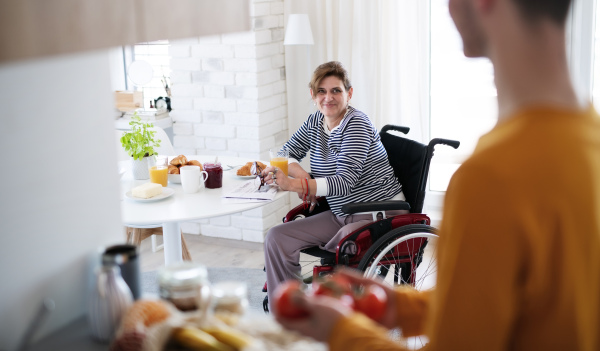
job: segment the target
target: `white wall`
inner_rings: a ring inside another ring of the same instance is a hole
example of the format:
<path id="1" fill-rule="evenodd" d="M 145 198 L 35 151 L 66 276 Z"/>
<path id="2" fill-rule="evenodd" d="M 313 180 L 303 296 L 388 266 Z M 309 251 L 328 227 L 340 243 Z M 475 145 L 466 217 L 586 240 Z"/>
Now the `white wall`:
<path id="1" fill-rule="evenodd" d="M 283 0 L 252 0 L 250 10 L 252 30 L 246 32 L 170 41 L 172 96 L 172 110 L 170 114 L 174 121 L 174 148 L 180 154 L 231 155 L 245 158 L 249 161 L 258 160 L 268 161 L 270 148 L 280 146 L 289 139 L 284 60 Z M 279 223 L 289 209 L 289 198 L 285 197 L 272 204 L 248 212 L 182 224 L 184 233 L 258 242 L 262 242 L 268 229 Z"/>
<path id="2" fill-rule="evenodd" d="M 56 308 L 44 323 L 38 336 L 49 332 L 84 314 L 91 258 L 99 247 L 124 241 L 120 221 L 119 187 L 114 137 L 113 114 L 108 51 L 97 52 L 26 61 L 22 63 L 0 65 L 0 102 L 3 107 L 0 125 L 0 148 L 5 166 L 0 176 L 0 201 L 1 205 L 0 232 L 0 349 L 14 349 L 43 298 L 47 297 L 55 300 Z"/>

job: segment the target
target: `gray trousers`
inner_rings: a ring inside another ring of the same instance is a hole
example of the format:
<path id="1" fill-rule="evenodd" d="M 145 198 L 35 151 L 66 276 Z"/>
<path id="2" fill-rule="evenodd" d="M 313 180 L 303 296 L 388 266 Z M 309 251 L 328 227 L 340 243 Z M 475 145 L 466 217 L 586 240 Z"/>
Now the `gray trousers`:
<path id="1" fill-rule="evenodd" d="M 330 210 L 310 217 L 277 225 L 269 230 L 264 242 L 265 264 L 267 280 L 267 288 L 270 305 L 273 300 L 273 294 L 278 285 L 285 280 L 300 278 L 301 268 L 299 262 L 300 250 L 310 247 L 318 246 L 334 252 L 338 242 L 344 237 L 364 225 L 374 221 L 371 214 L 357 214 L 344 217 L 337 217 Z M 398 215 L 409 211 L 387 211 L 386 216 Z"/>

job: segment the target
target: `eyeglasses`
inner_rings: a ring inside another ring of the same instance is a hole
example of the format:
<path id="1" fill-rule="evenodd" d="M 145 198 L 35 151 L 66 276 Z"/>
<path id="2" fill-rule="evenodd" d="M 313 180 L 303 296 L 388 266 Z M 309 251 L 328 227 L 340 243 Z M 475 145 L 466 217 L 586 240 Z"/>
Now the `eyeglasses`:
<path id="1" fill-rule="evenodd" d="M 260 179 L 260 183 L 257 190 L 260 190 L 262 186 L 266 185 L 265 184 L 264 180 L 264 176 L 262 174 L 262 169 L 258 164 L 257 162 L 254 162 L 251 168 L 251 173 L 257 175 L 257 178 Z"/>

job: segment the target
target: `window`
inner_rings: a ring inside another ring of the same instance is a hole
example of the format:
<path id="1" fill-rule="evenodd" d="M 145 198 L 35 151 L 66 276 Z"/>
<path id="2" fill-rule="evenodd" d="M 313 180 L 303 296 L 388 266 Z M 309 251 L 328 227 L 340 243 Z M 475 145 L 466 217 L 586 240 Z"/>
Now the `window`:
<path id="1" fill-rule="evenodd" d="M 497 119 L 497 105 L 496 90 L 493 79 L 493 70 L 491 62 L 486 58 L 469 59 L 464 56 L 462 48 L 462 41 L 448 12 L 448 0 L 431 0 L 430 14 L 431 38 L 430 61 L 430 136 L 457 140 L 462 143 L 458 149 L 445 146 L 438 146 L 431 164 L 429 191 L 445 191 L 452 175 L 460 165 L 473 151 L 479 137 L 493 127 Z"/>
<path id="2" fill-rule="evenodd" d="M 141 86 L 137 86 L 127 77 L 126 86 L 128 90 L 139 90 L 143 91 L 144 99 L 144 108 L 150 108 L 150 102 L 159 97 L 163 97 L 167 95 L 164 83 L 166 78 L 169 87 L 171 86 L 170 81 L 171 68 L 170 67 L 169 44 L 168 40 L 162 40 L 138 44 L 124 48 L 124 52 L 126 68 L 132 61 L 141 60 L 148 62 L 153 67 L 153 77 L 150 82 Z"/>

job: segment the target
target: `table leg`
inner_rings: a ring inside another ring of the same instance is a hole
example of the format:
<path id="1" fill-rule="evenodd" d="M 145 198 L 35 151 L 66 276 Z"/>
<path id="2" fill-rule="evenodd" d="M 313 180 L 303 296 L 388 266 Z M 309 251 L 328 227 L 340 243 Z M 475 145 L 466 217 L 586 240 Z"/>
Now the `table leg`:
<path id="1" fill-rule="evenodd" d="M 177 222 L 171 222 L 167 223 L 163 223 L 163 242 L 164 248 L 165 266 L 168 266 L 173 263 L 182 262 L 182 250 L 181 235 L 180 224 Z"/>

